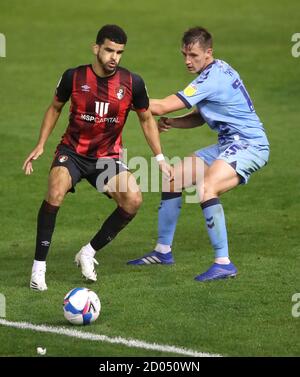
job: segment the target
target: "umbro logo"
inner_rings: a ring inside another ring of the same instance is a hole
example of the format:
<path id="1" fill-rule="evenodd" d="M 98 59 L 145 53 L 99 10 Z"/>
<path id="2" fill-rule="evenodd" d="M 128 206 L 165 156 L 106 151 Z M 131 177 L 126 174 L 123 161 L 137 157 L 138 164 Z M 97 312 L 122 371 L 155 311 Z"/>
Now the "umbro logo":
<path id="1" fill-rule="evenodd" d="M 90 91 L 90 87 L 86 84 L 81 86 L 81 90 L 85 92 L 89 92 Z"/>
<path id="2" fill-rule="evenodd" d="M 51 244 L 50 243 L 49 241 L 41 241 L 41 245 L 47 247 Z"/>

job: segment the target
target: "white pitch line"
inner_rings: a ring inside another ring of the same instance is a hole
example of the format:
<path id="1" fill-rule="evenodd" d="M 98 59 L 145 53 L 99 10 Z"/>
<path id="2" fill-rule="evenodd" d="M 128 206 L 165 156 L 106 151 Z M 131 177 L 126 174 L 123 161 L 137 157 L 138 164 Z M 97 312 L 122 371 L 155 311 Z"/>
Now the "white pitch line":
<path id="1" fill-rule="evenodd" d="M 154 343 L 148 343 L 143 341 L 132 339 L 127 339 L 120 337 L 109 337 L 105 335 L 96 334 L 88 332 L 84 332 L 76 330 L 63 327 L 58 327 L 42 325 L 35 325 L 30 323 L 24 322 L 16 322 L 8 321 L 4 319 L 0 319 L 0 325 L 17 328 L 24 330 L 31 330 L 40 332 L 51 333 L 77 338 L 93 341 L 105 342 L 115 344 L 121 344 L 127 347 L 139 348 L 144 349 L 172 353 L 189 356 L 196 357 L 221 357 L 221 355 L 215 354 L 205 353 L 174 346 L 166 345 L 162 345 Z"/>

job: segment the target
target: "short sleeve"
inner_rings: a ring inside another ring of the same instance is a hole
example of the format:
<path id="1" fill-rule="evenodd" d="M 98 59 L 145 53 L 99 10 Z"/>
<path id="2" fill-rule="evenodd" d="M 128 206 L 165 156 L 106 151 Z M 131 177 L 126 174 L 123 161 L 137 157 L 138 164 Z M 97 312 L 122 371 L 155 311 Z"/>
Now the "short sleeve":
<path id="1" fill-rule="evenodd" d="M 132 100 L 133 106 L 135 110 L 144 111 L 146 111 L 149 107 L 149 99 L 145 85 L 144 81 L 143 80 L 140 76 L 136 74 L 132 74 Z"/>
<path id="2" fill-rule="evenodd" d="M 72 91 L 73 79 L 74 69 L 69 69 L 64 72 L 57 85 L 55 93 L 55 97 L 57 101 L 62 102 L 67 102 L 69 99 L 71 95 Z"/>
<path id="3" fill-rule="evenodd" d="M 183 90 L 176 93 L 177 96 L 183 101 L 188 109 L 204 100 L 211 99 L 214 95 L 216 91 L 216 85 L 214 81 L 210 76 L 210 78 L 200 75 L 193 81 Z"/>

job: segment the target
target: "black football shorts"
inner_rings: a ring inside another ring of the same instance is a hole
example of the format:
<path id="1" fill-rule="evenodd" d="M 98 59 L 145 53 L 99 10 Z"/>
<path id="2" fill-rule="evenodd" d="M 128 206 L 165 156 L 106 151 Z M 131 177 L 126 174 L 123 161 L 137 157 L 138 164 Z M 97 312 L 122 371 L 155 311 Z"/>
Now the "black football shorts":
<path id="1" fill-rule="evenodd" d="M 100 158 L 84 156 L 75 152 L 67 146 L 60 144 L 56 150 L 54 159 L 51 168 L 59 166 L 62 166 L 67 168 L 72 179 L 72 185 L 71 192 L 75 192 L 75 187 L 77 183 L 81 181 L 81 179 L 85 179 L 100 192 L 104 192 L 103 188 L 111 178 L 123 171 L 129 171 L 128 167 L 121 161 L 115 158 Z"/>

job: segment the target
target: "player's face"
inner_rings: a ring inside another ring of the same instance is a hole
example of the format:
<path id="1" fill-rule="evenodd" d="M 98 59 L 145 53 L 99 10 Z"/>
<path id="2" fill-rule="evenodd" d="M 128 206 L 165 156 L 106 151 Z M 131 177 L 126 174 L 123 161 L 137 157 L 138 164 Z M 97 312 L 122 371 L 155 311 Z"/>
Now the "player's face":
<path id="1" fill-rule="evenodd" d="M 99 45 L 94 45 L 93 50 L 97 60 L 98 64 L 105 74 L 112 74 L 116 69 L 119 64 L 123 52 L 126 45 L 116 43 L 108 39 L 105 39 L 103 44 Z"/>
<path id="2" fill-rule="evenodd" d="M 213 61 L 212 53 L 212 49 L 210 48 L 209 48 L 205 50 L 198 42 L 194 44 L 184 45 L 183 44 L 181 51 L 184 57 L 185 64 L 189 72 L 194 73 L 199 73 L 205 69 L 205 67 Z"/>

